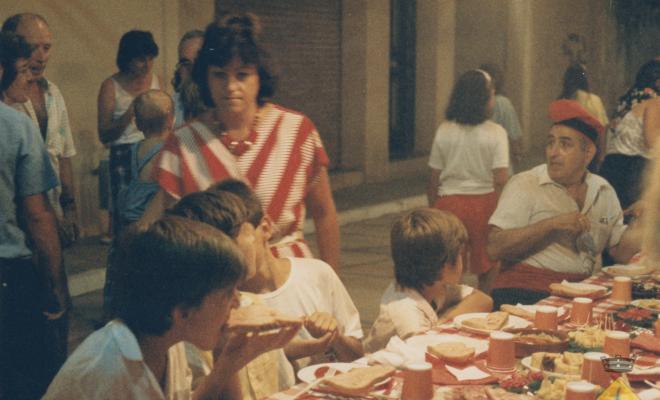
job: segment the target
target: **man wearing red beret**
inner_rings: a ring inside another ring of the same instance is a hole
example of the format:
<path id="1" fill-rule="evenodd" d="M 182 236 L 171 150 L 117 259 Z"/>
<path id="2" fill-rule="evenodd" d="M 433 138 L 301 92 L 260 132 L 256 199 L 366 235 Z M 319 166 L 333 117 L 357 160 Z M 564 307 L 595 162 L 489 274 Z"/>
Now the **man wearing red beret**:
<path id="1" fill-rule="evenodd" d="M 502 270 L 495 282 L 492 296 L 496 306 L 506 303 L 521 303 L 532 304 L 549 295 L 549 283 L 584 280 L 600 267 L 600 255 L 605 248 L 617 262 L 626 262 L 639 250 L 640 236 L 639 229 L 629 229 L 623 222 L 623 214 L 615 192 L 606 180 L 588 171 L 588 167 L 596 154 L 598 139 L 605 128 L 575 100 L 557 100 L 550 105 L 550 117 L 554 124 L 547 135 L 546 163 L 512 177 L 504 188 L 496 210 L 489 221 L 491 228 L 488 245 L 489 257 L 502 261 Z"/>

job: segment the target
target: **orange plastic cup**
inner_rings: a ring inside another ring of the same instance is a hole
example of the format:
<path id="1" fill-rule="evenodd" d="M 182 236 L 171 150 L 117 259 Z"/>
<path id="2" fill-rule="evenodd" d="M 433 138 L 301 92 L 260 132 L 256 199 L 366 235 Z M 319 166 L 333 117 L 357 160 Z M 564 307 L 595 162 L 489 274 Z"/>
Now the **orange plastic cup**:
<path id="1" fill-rule="evenodd" d="M 603 352 L 611 356 L 617 356 L 629 357 L 631 350 L 631 343 L 630 334 L 626 332 L 620 331 L 611 331 L 606 334 Z"/>
<path id="2" fill-rule="evenodd" d="M 596 396 L 596 391 L 597 387 L 593 384 L 589 382 L 583 381 L 574 381 L 566 384 L 565 400 L 595 400 Z"/>
<path id="3" fill-rule="evenodd" d="M 537 306 L 536 308 L 534 324 L 536 328 L 544 330 L 549 330 L 553 331 L 557 329 L 558 319 L 558 310 L 556 307 L 548 306 Z"/>
<path id="4" fill-rule="evenodd" d="M 592 299 L 579 297 L 573 299 L 572 303 L 571 314 L 571 323 L 578 325 L 584 325 L 589 323 L 592 319 L 593 301 Z"/>
<path id="5" fill-rule="evenodd" d="M 632 300 L 632 281 L 630 277 L 619 276 L 614 278 L 613 283 L 611 299 L 614 302 L 621 304 L 629 304 Z"/>
<path id="6" fill-rule="evenodd" d="M 581 374 L 582 379 L 605 388 L 611 383 L 611 375 L 605 370 L 601 359 L 604 357 L 609 357 L 606 353 L 596 352 L 586 352 L 584 356 Z"/>
<path id="7" fill-rule="evenodd" d="M 489 339 L 489 347 L 487 359 L 487 367 L 494 371 L 508 372 L 515 368 L 516 359 L 515 358 L 515 352 L 514 335 L 510 333 L 501 331 L 491 332 Z"/>
<path id="8" fill-rule="evenodd" d="M 402 400 L 428 400 L 432 399 L 434 395 L 432 379 L 432 364 L 425 362 L 421 362 L 419 363 L 413 363 L 406 365 L 403 374 Z"/>

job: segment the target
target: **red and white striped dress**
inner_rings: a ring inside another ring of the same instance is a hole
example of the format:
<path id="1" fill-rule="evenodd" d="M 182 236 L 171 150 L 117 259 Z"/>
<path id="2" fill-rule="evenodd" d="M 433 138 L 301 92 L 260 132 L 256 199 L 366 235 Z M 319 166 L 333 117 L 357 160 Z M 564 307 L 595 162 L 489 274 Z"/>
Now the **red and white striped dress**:
<path id="1" fill-rule="evenodd" d="M 162 189 L 177 199 L 189 193 L 204 190 L 216 183 L 228 178 L 241 179 L 251 186 L 262 203 L 265 211 L 274 222 L 275 228 L 271 248 L 277 257 L 314 257 L 303 237 L 302 230 L 305 218 L 305 199 L 312 185 L 317 179 L 322 168 L 327 167 L 329 160 L 317 131 L 311 120 L 302 114 L 276 105 L 271 105 L 250 136 L 253 145 L 244 153 L 239 156 L 232 154 L 216 134 L 212 133 L 202 122 L 195 121 L 180 127 L 166 141 L 154 174 Z"/>

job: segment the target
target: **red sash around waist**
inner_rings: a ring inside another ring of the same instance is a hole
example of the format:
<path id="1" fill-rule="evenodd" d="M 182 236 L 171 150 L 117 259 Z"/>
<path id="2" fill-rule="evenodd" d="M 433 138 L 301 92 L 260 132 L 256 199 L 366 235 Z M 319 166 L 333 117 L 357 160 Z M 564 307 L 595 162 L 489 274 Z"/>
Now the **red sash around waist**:
<path id="1" fill-rule="evenodd" d="M 581 281 L 589 277 L 589 275 L 581 274 L 562 273 L 536 267 L 521 263 L 503 268 L 499 275 L 495 280 L 493 288 L 498 289 L 518 288 L 541 292 L 550 292 L 549 287 L 550 283 L 559 283 L 565 280 L 573 282 L 577 281 Z"/>

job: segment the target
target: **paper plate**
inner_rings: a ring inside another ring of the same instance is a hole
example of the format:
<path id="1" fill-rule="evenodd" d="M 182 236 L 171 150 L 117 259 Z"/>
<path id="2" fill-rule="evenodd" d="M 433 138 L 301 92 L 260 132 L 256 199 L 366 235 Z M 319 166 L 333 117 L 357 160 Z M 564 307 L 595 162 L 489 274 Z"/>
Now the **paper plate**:
<path id="1" fill-rule="evenodd" d="M 647 266 L 636 264 L 631 264 L 627 265 L 615 265 L 603 268 L 602 271 L 608 275 L 613 277 L 620 276 L 625 276 L 633 278 L 644 278 L 650 276 L 656 270 Z"/>
<path id="2" fill-rule="evenodd" d="M 463 314 L 456 317 L 454 319 L 455 326 L 459 329 L 471 332 L 485 335 L 489 335 L 493 330 L 479 329 L 463 325 L 463 321 L 470 319 L 477 318 L 486 318 L 489 313 L 469 313 L 467 314 Z M 513 315 L 509 315 L 507 323 L 502 327 L 498 330 L 525 328 L 532 324 L 531 322 L 522 318 Z"/>
<path id="3" fill-rule="evenodd" d="M 660 313 L 660 299 L 637 299 L 639 300 L 634 300 L 630 303 L 637 307 L 649 310 L 656 313 Z"/>
<path id="4" fill-rule="evenodd" d="M 570 380 L 575 379 L 580 379 L 581 375 L 579 374 L 573 375 L 561 373 L 552 372 L 538 369 L 539 368 L 532 367 L 531 356 L 527 356 L 521 360 L 521 365 L 526 368 L 532 371 L 537 372 L 541 372 L 547 377 L 557 378 L 570 379 Z"/>
<path id="5" fill-rule="evenodd" d="M 332 368 L 340 372 L 344 373 L 356 368 L 364 368 L 369 366 L 365 365 L 352 363 L 322 363 L 305 367 L 298 371 L 297 376 L 302 382 L 311 383 L 323 377 L 321 373 L 317 373 L 317 370 L 322 370 L 326 374 Z M 389 377 L 375 384 L 374 388 L 385 384 L 393 378 Z"/>
<path id="6" fill-rule="evenodd" d="M 319 364 L 308 366 L 299 370 L 297 374 L 298 378 L 303 382 L 310 383 L 322 377 L 323 376 L 317 376 L 316 371 L 320 369 L 325 369 L 326 373 L 331 367 L 341 372 L 347 372 L 355 368 L 365 367 L 357 364 L 349 363 L 323 363 Z"/>

